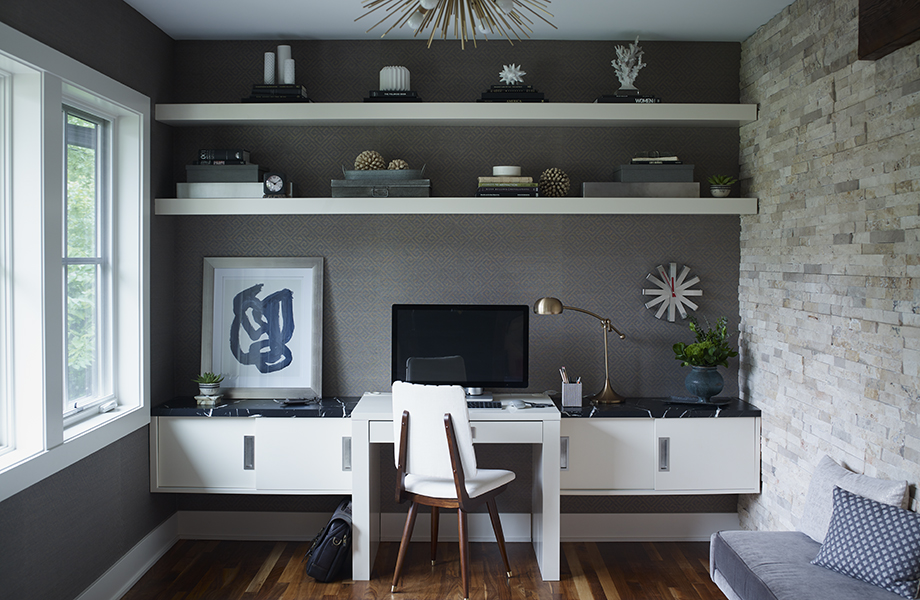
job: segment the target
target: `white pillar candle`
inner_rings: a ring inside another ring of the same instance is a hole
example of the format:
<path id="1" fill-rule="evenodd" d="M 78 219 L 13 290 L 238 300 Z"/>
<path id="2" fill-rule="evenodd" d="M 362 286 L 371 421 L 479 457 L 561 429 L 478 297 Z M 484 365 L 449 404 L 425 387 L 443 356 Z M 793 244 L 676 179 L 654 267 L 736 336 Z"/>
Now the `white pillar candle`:
<path id="1" fill-rule="evenodd" d="M 289 58 L 284 61 L 283 82 L 285 84 L 295 84 L 295 61 Z"/>
<path id="2" fill-rule="evenodd" d="M 277 75 L 277 79 L 281 80 L 283 76 L 285 61 L 292 58 L 290 45 L 279 45 L 277 48 L 277 66 L 276 71 Z"/>
<path id="3" fill-rule="evenodd" d="M 264 84 L 269 85 L 274 85 L 276 80 L 275 75 L 275 52 L 266 52 L 264 55 Z"/>

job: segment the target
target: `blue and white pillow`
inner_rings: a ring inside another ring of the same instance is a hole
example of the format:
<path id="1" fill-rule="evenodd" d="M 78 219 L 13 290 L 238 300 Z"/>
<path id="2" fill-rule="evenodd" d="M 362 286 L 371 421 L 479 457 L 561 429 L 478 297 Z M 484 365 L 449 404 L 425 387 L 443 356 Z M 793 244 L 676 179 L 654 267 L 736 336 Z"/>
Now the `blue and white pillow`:
<path id="1" fill-rule="evenodd" d="M 812 563 L 880 587 L 910 599 L 917 598 L 920 581 L 920 514 L 869 499 L 835 486 L 833 493 L 833 513 L 827 534 L 818 554 Z"/>

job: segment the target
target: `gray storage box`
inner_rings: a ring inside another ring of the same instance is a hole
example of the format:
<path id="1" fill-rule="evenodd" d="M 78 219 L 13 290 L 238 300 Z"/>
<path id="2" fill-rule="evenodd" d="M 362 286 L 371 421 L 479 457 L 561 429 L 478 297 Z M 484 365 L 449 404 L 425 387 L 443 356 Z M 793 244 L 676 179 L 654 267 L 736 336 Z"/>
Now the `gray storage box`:
<path id="1" fill-rule="evenodd" d="M 367 180 L 357 180 L 331 180 L 332 198 L 343 197 L 375 197 L 379 198 L 394 197 L 430 197 L 430 179 L 396 180 L 387 179 Z"/>
<path id="2" fill-rule="evenodd" d="M 242 165 L 186 165 L 187 182 L 191 183 L 210 182 L 262 182 L 265 170 L 256 164 L 246 164 Z"/>
<path id="3" fill-rule="evenodd" d="M 614 169 L 613 180 L 619 182 L 694 182 L 693 173 L 694 165 L 688 164 L 673 165 L 669 164 L 656 165 L 636 164 L 620 165 Z"/>
<path id="4" fill-rule="evenodd" d="M 687 183 L 681 182 L 583 182 L 583 197 L 587 198 L 592 197 L 639 197 L 666 198 L 677 197 L 700 198 L 700 184 L 696 182 Z"/>

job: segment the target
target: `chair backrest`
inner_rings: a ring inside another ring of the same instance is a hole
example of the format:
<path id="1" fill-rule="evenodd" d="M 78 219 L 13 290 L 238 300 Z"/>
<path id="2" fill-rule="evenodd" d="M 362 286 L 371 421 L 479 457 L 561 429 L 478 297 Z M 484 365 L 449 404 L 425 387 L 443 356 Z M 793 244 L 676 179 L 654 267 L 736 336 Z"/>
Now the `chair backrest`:
<path id="1" fill-rule="evenodd" d="M 462 356 L 457 355 L 453 356 L 433 357 L 408 357 L 406 365 L 406 382 L 460 382 L 466 380 L 465 362 Z"/>
<path id="2" fill-rule="evenodd" d="M 453 479 L 451 464 L 444 424 L 444 414 L 451 414 L 465 478 L 476 477 L 477 468 L 465 392 L 460 386 L 414 384 L 396 381 L 392 387 L 392 404 L 395 447 L 394 456 L 398 464 L 401 421 L 403 411 L 409 411 L 409 434 L 407 444 L 406 473 L 415 475 Z"/>

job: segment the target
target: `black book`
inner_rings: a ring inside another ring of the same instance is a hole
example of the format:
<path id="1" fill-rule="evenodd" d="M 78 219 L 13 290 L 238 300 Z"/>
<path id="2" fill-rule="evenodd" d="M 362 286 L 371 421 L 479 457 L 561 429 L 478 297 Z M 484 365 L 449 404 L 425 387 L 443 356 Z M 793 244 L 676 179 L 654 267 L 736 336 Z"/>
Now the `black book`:
<path id="1" fill-rule="evenodd" d="M 245 162 L 249 162 L 250 156 L 250 151 L 243 149 L 199 149 L 198 154 L 198 160 L 240 160 Z"/>
<path id="2" fill-rule="evenodd" d="M 549 100 L 541 99 L 493 99 L 488 98 L 477 100 L 477 102 L 496 103 L 516 103 L 539 102 L 537 103 L 549 102 Z"/>
<path id="3" fill-rule="evenodd" d="M 482 100 L 504 100 L 521 99 L 540 100 L 544 99 L 544 94 L 539 92 L 503 92 L 499 93 L 487 92 L 483 92 L 481 96 Z"/>
<path id="4" fill-rule="evenodd" d="M 372 98 L 382 97 L 405 98 L 415 98 L 419 96 L 416 91 L 401 91 L 379 90 L 371 90 L 368 95 Z"/>
<path id="5" fill-rule="evenodd" d="M 631 104 L 654 103 L 658 103 L 662 100 L 655 96 L 649 96 L 631 95 L 627 96 L 623 95 L 604 95 L 599 97 L 595 101 L 595 103 L 627 103 Z"/>
<path id="6" fill-rule="evenodd" d="M 255 84 L 252 88 L 252 95 L 257 96 L 298 96 L 307 97 L 307 92 L 304 86 L 292 84 L 290 85 L 279 85 Z"/>
<path id="7" fill-rule="evenodd" d="M 386 96 L 382 97 L 372 97 L 364 98 L 364 102 L 420 102 L 423 100 L 418 97 L 393 97 Z"/>
<path id="8" fill-rule="evenodd" d="M 312 100 L 306 97 L 294 96 L 282 96 L 260 95 L 253 95 L 247 98 L 242 98 L 240 102 L 247 103 L 270 103 L 274 102 L 278 103 L 289 102 L 312 102 Z"/>
<path id="9" fill-rule="evenodd" d="M 490 92 L 525 92 L 534 91 L 533 86 L 529 85 L 521 85 L 503 84 L 498 85 L 494 85 L 490 86 Z"/>
<path id="10" fill-rule="evenodd" d="M 226 160 L 197 160 L 192 164 L 201 165 L 243 165 L 250 164 L 247 160 L 233 159 Z"/>

